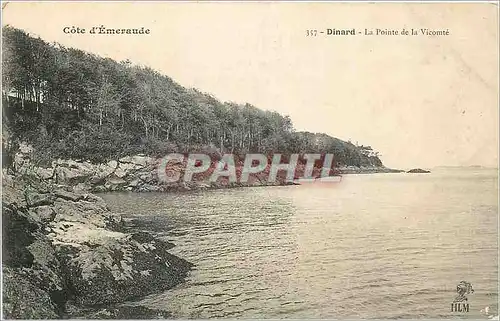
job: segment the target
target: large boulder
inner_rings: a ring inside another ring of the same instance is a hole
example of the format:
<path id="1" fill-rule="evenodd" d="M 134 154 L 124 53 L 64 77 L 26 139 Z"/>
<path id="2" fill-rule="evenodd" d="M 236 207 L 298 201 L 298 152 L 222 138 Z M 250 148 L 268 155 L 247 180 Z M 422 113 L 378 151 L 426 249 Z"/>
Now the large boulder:
<path id="1" fill-rule="evenodd" d="M 113 173 L 114 173 L 117 168 L 118 164 L 116 161 L 111 161 L 106 164 L 101 164 L 94 166 L 95 170 L 95 174 L 89 179 L 92 184 L 96 184 L 102 181 Z"/>
<path id="2" fill-rule="evenodd" d="M 70 185 L 84 182 L 90 178 L 92 174 L 80 171 L 79 169 L 63 167 L 58 167 L 56 168 L 55 169 L 55 174 L 56 182 L 60 184 L 66 184 Z"/>
<path id="3" fill-rule="evenodd" d="M 125 177 L 129 174 L 129 170 L 124 168 L 120 166 L 115 170 L 114 174 L 117 178 L 121 179 Z"/>
<path id="4" fill-rule="evenodd" d="M 94 241 L 81 242 L 79 246 L 63 246 L 62 250 L 66 252 L 64 263 L 67 267 L 69 276 L 74 292 L 76 302 L 81 305 L 89 306 L 121 302 L 146 295 L 156 291 L 168 289 L 180 283 L 186 276 L 191 267 L 190 263 L 167 252 L 172 246 L 171 244 L 154 238 L 146 233 L 139 233 L 98 239 Z"/>
<path id="5" fill-rule="evenodd" d="M 92 177 L 96 174 L 96 170 L 94 165 L 88 162 L 79 162 L 72 160 L 59 160 L 54 162 L 53 163 L 54 171 L 54 175 L 57 183 L 61 184 L 72 185 L 88 181 Z"/>
<path id="6" fill-rule="evenodd" d="M 73 225 L 70 223 L 78 223 L 85 224 L 90 228 L 111 228 L 109 227 L 120 225 L 121 221 L 121 217 L 114 213 L 110 212 L 107 206 L 103 200 L 91 194 L 87 194 L 87 197 L 76 202 L 60 198 L 55 201 L 53 207 L 55 214 L 52 224 L 50 226 L 53 230 L 65 225 Z"/>

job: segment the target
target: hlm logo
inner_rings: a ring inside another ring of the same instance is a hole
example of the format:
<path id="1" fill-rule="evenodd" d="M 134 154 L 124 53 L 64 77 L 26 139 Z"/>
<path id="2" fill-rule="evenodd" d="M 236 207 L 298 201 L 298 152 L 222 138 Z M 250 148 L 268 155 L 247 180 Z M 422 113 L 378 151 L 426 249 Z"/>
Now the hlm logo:
<path id="1" fill-rule="evenodd" d="M 471 284 L 470 283 L 465 281 L 461 281 L 457 286 L 456 290 L 458 294 L 459 295 L 455 298 L 451 304 L 451 312 L 460 312 L 464 313 L 469 312 L 469 305 L 467 295 L 470 294 L 474 293 L 474 291 Z"/>

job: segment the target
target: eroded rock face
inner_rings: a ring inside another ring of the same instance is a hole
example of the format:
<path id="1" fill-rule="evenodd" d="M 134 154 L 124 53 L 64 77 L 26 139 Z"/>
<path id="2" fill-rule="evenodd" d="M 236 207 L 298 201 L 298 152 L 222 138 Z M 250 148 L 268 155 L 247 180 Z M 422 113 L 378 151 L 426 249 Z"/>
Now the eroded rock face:
<path id="1" fill-rule="evenodd" d="M 29 206 L 37 203 L 28 201 L 20 186 L 16 186 L 14 180 L 8 178 L 3 181 L 2 218 L 3 222 L 3 253 L 2 257 L 3 269 L 3 281 L 4 317 L 28 319 L 39 318 L 54 318 L 59 315 L 64 295 L 64 282 L 61 274 L 60 265 L 51 242 L 44 234 L 44 224 L 51 218 L 49 213 L 46 217 L 43 213 L 48 212 L 48 205 L 40 205 L 41 211 L 31 211 Z"/>
<path id="2" fill-rule="evenodd" d="M 29 163 L 29 155 L 24 154 L 20 151 L 16 156 L 18 160 L 17 165 L 18 170 L 30 173 L 42 179 L 58 184 L 69 186 L 75 191 L 99 192 L 120 191 L 153 192 L 180 191 L 186 191 L 195 189 L 220 188 L 239 186 L 272 185 L 284 184 L 283 180 L 271 183 L 252 177 L 246 184 L 230 184 L 227 179 L 222 179 L 216 183 L 209 182 L 207 177 L 202 175 L 193 181 L 186 183 L 180 179 L 171 183 L 164 183 L 159 180 L 158 173 L 158 165 L 161 160 L 143 155 L 128 156 L 102 164 L 92 164 L 86 161 L 64 160 L 59 160 L 52 162 L 52 166 L 48 168 L 34 167 Z M 166 175 L 181 178 L 184 172 L 184 166 L 182 162 L 170 162 L 165 169 Z M 50 199 L 45 199 L 51 195 L 33 195 L 31 202 L 39 202 L 32 205 L 47 205 Z M 30 148 L 23 148 L 26 153 Z"/>
<path id="3" fill-rule="evenodd" d="M 156 172 L 156 165 L 157 161 L 153 158 L 142 155 L 131 156 L 122 158 L 119 160 L 112 160 L 104 164 L 93 164 L 86 161 L 64 160 L 60 159 L 52 162 L 51 167 L 39 167 L 33 166 L 30 162 L 30 155 L 31 151 L 30 147 L 22 144 L 23 148 L 21 148 L 15 157 L 15 167 L 18 172 L 35 176 L 40 179 L 50 181 L 56 184 L 70 186 L 79 191 L 90 191 L 99 192 L 133 190 L 139 190 L 142 185 L 157 185 Z M 32 202 L 41 202 L 46 201 L 42 195 L 32 195 Z M 31 204 L 37 206 L 40 204 Z"/>
<path id="4" fill-rule="evenodd" d="M 41 181 L 36 184 L 7 176 L 4 172 L 3 189 L 3 239 L 4 295 L 4 318 L 57 318 L 65 314 L 67 300 L 77 303 L 77 309 L 103 304 L 117 304 L 121 302 L 173 287 L 185 278 L 192 265 L 167 252 L 173 245 L 145 232 L 137 233 L 124 233 L 122 218 L 110 211 L 102 199 L 92 194 L 70 191 L 68 187 L 58 186 Z M 97 309 L 95 317 L 126 314 L 127 308 Z"/>

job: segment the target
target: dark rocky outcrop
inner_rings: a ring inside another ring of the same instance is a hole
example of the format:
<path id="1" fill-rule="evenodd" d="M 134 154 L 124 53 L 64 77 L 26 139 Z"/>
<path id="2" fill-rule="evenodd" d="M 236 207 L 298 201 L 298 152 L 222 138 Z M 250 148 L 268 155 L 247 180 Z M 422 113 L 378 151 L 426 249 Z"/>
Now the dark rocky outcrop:
<path id="1" fill-rule="evenodd" d="M 431 173 L 430 171 L 418 168 L 414 169 L 412 169 L 406 172 L 409 173 Z"/>
<path id="2" fill-rule="evenodd" d="M 122 306 L 121 302 L 134 299 L 175 286 L 185 278 L 192 264 L 167 252 L 173 245 L 145 232 L 126 233 L 120 216 L 111 213 L 102 199 L 90 193 L 75 192 L 71 187 L 55 185 L 28 175 L 11 176 L 3 172 L 3 218 L 3 253 L 4 317 L 15 319 L 52 319 L 64 316 L 94 318 L 137 317 L 142 313 L 150 317 L 159 317 L 165 314 L 143 308 Z"/>

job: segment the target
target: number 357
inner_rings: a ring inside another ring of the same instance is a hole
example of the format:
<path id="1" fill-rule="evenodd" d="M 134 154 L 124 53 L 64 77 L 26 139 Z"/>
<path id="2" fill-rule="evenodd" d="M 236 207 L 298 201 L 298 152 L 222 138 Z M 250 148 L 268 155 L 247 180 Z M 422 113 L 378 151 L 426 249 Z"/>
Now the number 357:
<path id="1" fill-rule="evenodd" d="M 306 36 L 317 36 L 317 30 L 315 29 L 307 29 L 306 32 Z"/>

